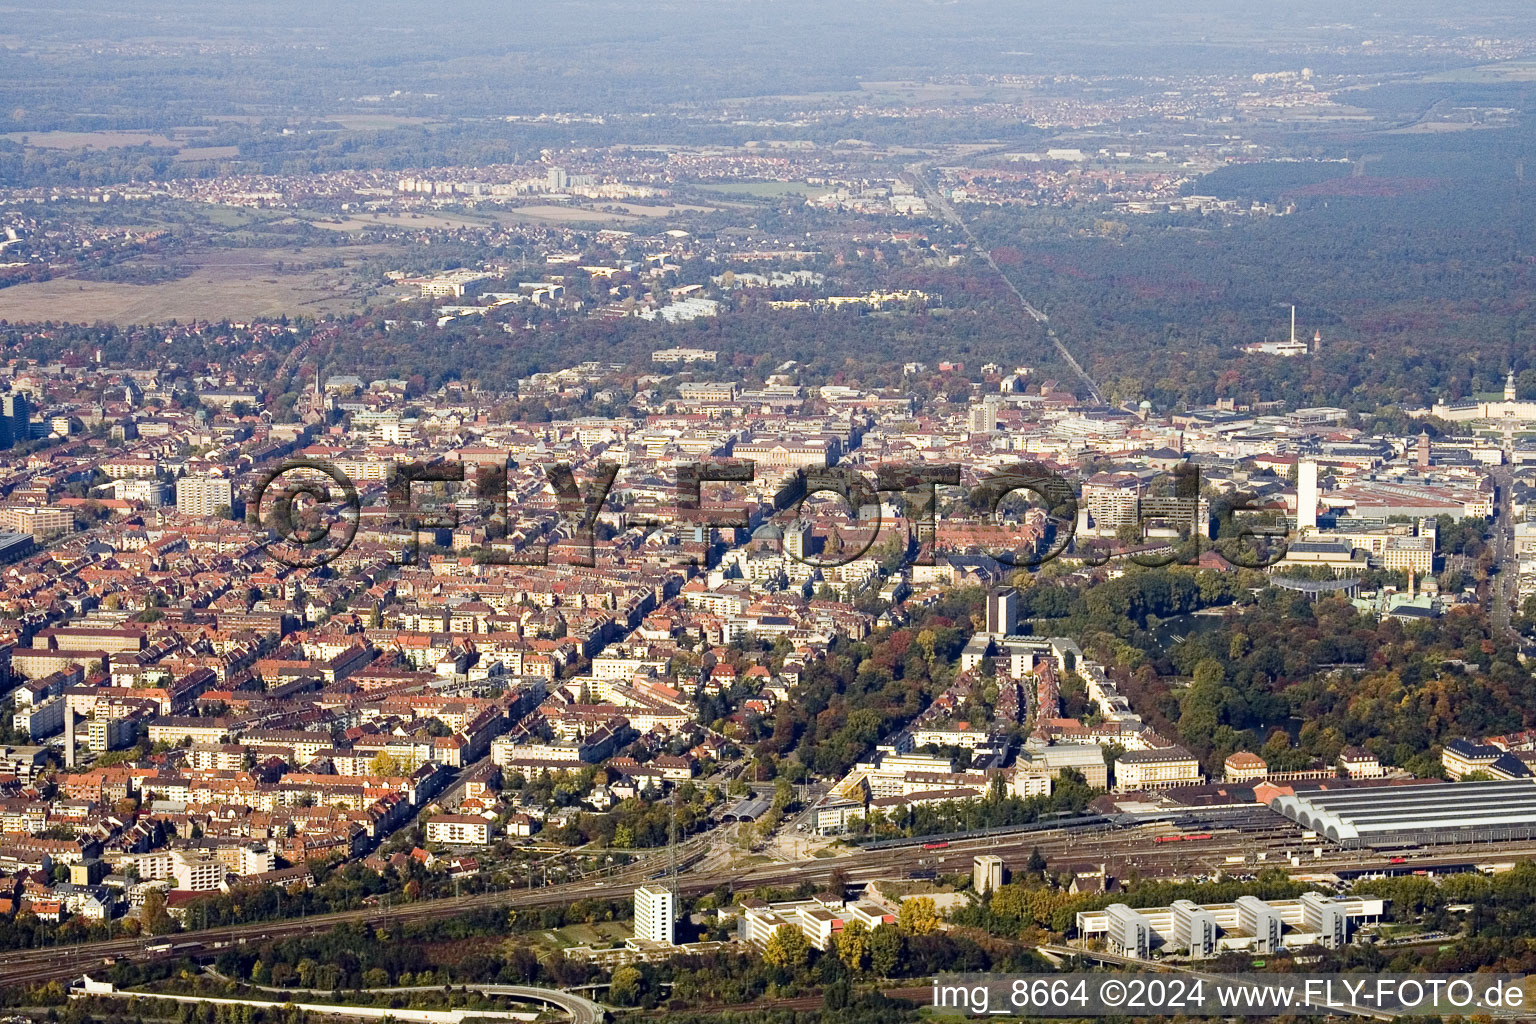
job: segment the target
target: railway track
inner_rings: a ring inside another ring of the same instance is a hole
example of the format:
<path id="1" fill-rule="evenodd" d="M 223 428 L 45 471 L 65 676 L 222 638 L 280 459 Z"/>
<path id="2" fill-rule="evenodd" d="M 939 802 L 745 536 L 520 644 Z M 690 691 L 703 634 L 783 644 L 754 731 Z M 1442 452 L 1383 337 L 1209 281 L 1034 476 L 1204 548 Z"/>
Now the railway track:
<path id="1" fill-rule="evenodd" d="M 1002 855 L 1007 866 L 1018 869 L 1037 846 L 1049 862 L 1100 861 L 1145 874 L 1204 873 L 1236 853 L 1300 851 L 1319 842 L 1305 839 L 1293 824 L 1254 820 L 1239 828 L 1211 830 L 1210 839 L 1154 844 L 1157 835 L 1188 831 L 1190 825 L 1157 821 L 1133 826 L 996 835 L 951 841 L 937 850 L 918 845 L 858 852 L 838 858 L 763 865 L 746 872 L 728 869 L 687 872 L 678 878 L 682 896 L 699 896 L 724 884 L 737 891 L 825 882 L 837 871 L 855 884 L 933 867 L 940 874 L 970 873 L 972 856 L 984 852 Z M 8 952 L 0 966 L 0 985 L 31 983 L 73 977 L 102 967 L 105 958 L 116 957 L 145 962 L 214 953 L 229 946 L 280 940 L 321 932 L 346 923 L 392 923 L 437 920 L 488 907 L 535 908 L 566 905 L 579 899 L 628 899 L 634 887 L 657 871 L 656 862 L 648 861 L 606 878 L 429 900 L 387 908 L 369 907 L 311 916 L 185 932 L 169 938 L 173 949 L 152 951 L 145 947 L 156 939 L 132 938 Z M 1307 871 L 1362 870 L 1432 870 L 1536 855 L 1536 843 L 1385 852 L 1328 850 L 1323 858 L 1303 858 L 1298 867 Z M 1292 865 L 1276 856 L 1260 866 L 1290 869 Z"/>

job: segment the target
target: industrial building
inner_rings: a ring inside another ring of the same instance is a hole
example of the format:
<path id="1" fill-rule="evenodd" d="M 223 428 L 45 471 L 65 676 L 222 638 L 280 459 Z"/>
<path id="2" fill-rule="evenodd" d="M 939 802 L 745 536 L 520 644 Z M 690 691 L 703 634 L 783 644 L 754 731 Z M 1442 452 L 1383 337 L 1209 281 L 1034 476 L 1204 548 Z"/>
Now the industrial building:
<path id="1" fill-rule="evenodd" d="M 1080 940 L 1103 936 L 1109 952 L 1146 960 L 1156 948 L 1202 960 L 1230 950 L 1268 953 L 1313 945 L 1335 948 L 1349 942 L 1351 925 L 1376 921 L 1384 912 L 1385 900 L 1359 897 L 1334 898 L 1320 892 L 1308 892 L 1297 900 L 1264 900 L 1251 896 L 1240 897 L 1235 903 L 1202 906 L 1183 899 L 1168 907 L 1134 909 L 1119 903 L 1100 910 L 1078 912 L 1075 927 Z"/>
<path id="2" fill-rule="evenodd" d="M 1269 806 L 1298 824 L 1346 847 L 1384 847 L 1410 845 L 1482 842 L 1536 838 L 1536 783 L 1527 780 L 1393 786 L 1307 791 L 1277 796 Z"/>

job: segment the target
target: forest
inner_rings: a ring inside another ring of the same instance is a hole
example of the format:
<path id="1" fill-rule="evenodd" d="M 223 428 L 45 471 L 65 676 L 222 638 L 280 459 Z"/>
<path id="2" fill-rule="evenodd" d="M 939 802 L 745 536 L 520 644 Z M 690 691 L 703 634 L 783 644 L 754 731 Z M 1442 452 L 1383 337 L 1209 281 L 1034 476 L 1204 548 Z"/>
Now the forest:
<path id="1" fill-rule="evenodd" d="M 1122 216 L 1108 234 L 1077 230 L 1087 219 L 1050 211 L 983 211 L 971 226 L 996 254 L 1001 270 L 1050 315 L 1057 332 L 1105 392 L 1118 400 L 1149 398 L 1159 409 L 1204 405 L 1222 397 L 1244 402 L 1283 399 L 1294 405 L 1334 405 L 1367 412 L 1389 407 L 1419 407 L 1499 389 L 1504 371 L 1532 369 L 1536 327 L 1528 302 L 1536 260 L 1531 187 L 1522 169 L 1535 129 L 1527 121 L 1519 127 L 1437 135 L 1376 136 L 1331 142 L 1325 152 L 1353 162 L 1233 164 L 1187 186 L 1190 192 L 1295 205 L 1291 215 L 1247 218 L 1224 224 L 1189 215 Z M 1299 338 L 1323 337 L 1319 355 L 1300 358 L 1241 354 L 1243 343 L 1284 338 L 1290 305 L 1296 304 Z M 1525 93 L 1505 89 L 1504 103 L 1524 105 Z"/>

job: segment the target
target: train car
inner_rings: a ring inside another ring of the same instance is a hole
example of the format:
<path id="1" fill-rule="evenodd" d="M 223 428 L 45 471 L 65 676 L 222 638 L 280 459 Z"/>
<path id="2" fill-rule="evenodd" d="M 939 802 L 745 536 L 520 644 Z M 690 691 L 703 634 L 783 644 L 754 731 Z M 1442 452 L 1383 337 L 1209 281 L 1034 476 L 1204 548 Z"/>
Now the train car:
<path id="1" fill-rule="evenodd" d="M 922 844 L 924 849 L 934 850 L 947 848 L 949 844 L 947 841 L 940 841 L 936 842 L 931 842 Z"/>
<path id="2" fill-rule="evenodd" d="M 1179 835 L 1169 835 L 1165 836 L 1155 837 L 1153 841 L 1156 844 L 1161 844 L 1181 841 L 1183 837 Z"/>
<path id="3" fill-rule="evenodd" d="M 909 880 L 933 880 L 937 878 L 937 871 L 933 869 L 923 869 L 912 871 L 908 873 Z"/>
<path id="4" fill-rule="evenodd" d="M 1213 839 L 1212 833 L 1202 833 L 1200 834 L 1188 834 L 1181 837 L 1182 841 L 1201 841 Z"/>

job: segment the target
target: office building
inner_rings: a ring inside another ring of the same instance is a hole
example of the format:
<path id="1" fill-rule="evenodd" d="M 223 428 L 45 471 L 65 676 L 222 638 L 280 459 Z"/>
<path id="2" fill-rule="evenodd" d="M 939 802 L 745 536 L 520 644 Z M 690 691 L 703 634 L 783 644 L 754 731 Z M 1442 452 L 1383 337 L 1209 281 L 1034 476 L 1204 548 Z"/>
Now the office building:
<path id="1" fill-rule="evenodd" d="M 30 440 L 30 408 L 26 395 L 19 393 L 10 393 L 0 397 L 0 448 L 8 448 L 17 443 L 22 443 Z"/>
<path id="2" fill-rule="evenodd" d="M 667 944 L 674 944 L 676 907 L 674 894 L 666 886 L 640 886 L 634 890 L 634 939 Z"/>
<path id="3" fill-rule="evenodd" d="M 1188 900 L 1178 900 L 1171 905 L 1172 941 L 1174 945 L 1186 949 L 1192 958 L 1203 959 L 1216 955 L 1218 928 L 1215 917 L 1210 911 Z"/>
<path id="4" fill-rule="evenodd" d="M 1317 892 L 1308 892 L 1301 896 L 1303 915 L 1307 930 L 1317 934 L 1319 944 L 1327 948 L 1341 948 L 1347 941 L 1347 911 L 1340 902 Z"/>
<path id="5" fill-rule="evenodd" d="M 783 550 L 785 555 L 795 560 L 804 561 L 811 552 L 812 544 L 810 523 L 797 519 L 786 525 L 783 532 Z"/>
<path id="6" fill-rule="evenodd" d="M 1149 958 L 1152 930 L 1149 922 L 1144 916 L 1124 904 L 1116 903 L 1107 908 L 1106 912 L 1108 920 L 1107 943 L 1110 951 L 1119 955 L 1144 959 Z"/>
<path id="7" fill-rule="evenodd" d="M 1240 929 L 1253 937 L 1253 951 L 1271 954 L 1283 948 L 1281 938 L 1284 928 L 1282 916 L 1274 906 L 1256 897 L 1250 895 L 1240 897 L 1235 901 Z"/>
<path id="8" fill-rule="evenodd" d="M 74 513 L 71 509 L 58 507 L 18 505 L 0 508 L 0 526 L 9 533 L 29 535 L 36 544 L 75 531 Z"/>
<path id="9" fill-rule="evenodd" d="M 1350 927 L 1379 921 L 1386 910 L 1384 900 L 1368 897 L 1334 897 L 1312 891 L 1295 900 L 1261 900 L 1247 895 L 1235 903 L 1200 905 L 1183 899 L 1167 907 L 1143 907 L 1129 912 L 1146 924 L 1148 948 L 1200 960 L 1231 951 L 1265 953 L 1320 944 L 1331 948 L 1349 941 Z M 1113 913 L 1113 908 L 1077 912 L 1075 929 L 1079 938 L 1089 940 L 1102 936 L 1110 950 L 1125 950 L 1124 955 L 1134 955 L 1138 939 L 1127 912 Z"/>
<path id="10" fill-rule="evenodd" d="M 1121 790 L 1136 790 L 1198 785 L 1204 781 L 1198 758 L 1181 746 L 1128 751 L 1117 758 L 1114 766 L 1115 786 Z"/>

